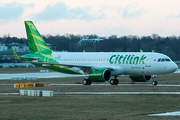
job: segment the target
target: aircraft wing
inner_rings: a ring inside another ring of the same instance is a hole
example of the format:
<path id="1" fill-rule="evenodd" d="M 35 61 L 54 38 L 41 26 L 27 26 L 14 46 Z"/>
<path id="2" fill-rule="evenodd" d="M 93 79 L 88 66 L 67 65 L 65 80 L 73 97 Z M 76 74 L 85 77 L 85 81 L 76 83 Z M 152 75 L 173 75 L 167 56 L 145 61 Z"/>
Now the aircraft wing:
<path id="1" fill-rule="evenodd" d="M 96 64 L 65 64 L 61 63 L 63 64 L 59 63 L 50 63 L 36 62 L 31 62 L 37 64 L 37 63 L 40 64 L 44 64 L 41 66 L 47 66 L 58 65 L 62 67 L 63 69 L 63 67 L 66 68 L 76 67 L 82 69 L 80 68 L 87 69 L 85 68 L 89 69 L 93 68 L 91 69 L 96 68 L 105 68 L 111 70 L 115 69 L 115 66 L 111 66 L 102 64 L 94 65 Z"/>

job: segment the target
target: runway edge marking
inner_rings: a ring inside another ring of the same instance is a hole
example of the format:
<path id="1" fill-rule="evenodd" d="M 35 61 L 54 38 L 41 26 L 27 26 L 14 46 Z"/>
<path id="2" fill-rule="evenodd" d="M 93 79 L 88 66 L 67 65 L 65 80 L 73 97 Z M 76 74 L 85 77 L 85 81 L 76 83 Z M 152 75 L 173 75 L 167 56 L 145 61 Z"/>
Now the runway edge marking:
<path id="1" fill-rule="evenodd" d="M 80 94 L 84 95 L 83 94 L 89 95 L 87 94 L 97 94 L 101 95 L 112 94 L 137 94 L 135 95 L 142 94 L 180 94 L 180 92 L 54 92 L 54 94 L 77 94 L 82 95 Z"/>

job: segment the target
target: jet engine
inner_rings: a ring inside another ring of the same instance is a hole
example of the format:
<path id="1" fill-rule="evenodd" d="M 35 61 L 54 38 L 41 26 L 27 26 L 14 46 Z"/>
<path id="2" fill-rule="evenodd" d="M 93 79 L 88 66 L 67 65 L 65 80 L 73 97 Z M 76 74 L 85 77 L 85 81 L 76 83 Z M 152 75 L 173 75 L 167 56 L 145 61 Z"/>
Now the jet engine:
<path id="1" fill-rule="evenodd" d="M 152 80 L 152 75 L 137 75 L 133 76 L 129 76 L 133 82 L 148 82 Z"/>
<path id="2" fill-rule="evenodd" d="M 89 79 L 93 82 L 100 82 L 107 81 L 111 80 L 111 71 L 107 69 L 92 69 L 89 74 Z"/>

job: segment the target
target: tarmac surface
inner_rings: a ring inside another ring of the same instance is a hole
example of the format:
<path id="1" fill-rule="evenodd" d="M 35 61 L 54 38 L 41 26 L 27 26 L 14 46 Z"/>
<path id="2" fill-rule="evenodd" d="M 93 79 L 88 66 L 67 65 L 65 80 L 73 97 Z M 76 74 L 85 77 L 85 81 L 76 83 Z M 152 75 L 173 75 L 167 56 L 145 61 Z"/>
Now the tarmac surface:
<path id="1" fill-rule="evenodd" d="M 78 95 L 93 95 L 91 94 L 98 95 L 113 95 L 111 94 L 116 95 L 124 95 L 122 94 L 126 95 L 130 95 L 128 94 L 132 95 L 133 93 L 133 95 L 148 94 L 155 94 L 153 95 L 158 94 L 170 95 L 171 93 L 171 95 L 174 94 L 180 94 L 180 92 L 56 92 L 53 94 L 63 94 Z"/>
<path id="2" fill-rule="evenodd" d="M 138 116 L 142 119 L 176 119 L 180 118 L 179 104 L 180 86 L 180 82 L 166 82 L 166 80 L 160 83 L 156 86 L 152 86 L 152 83 L 146 84 L 126 82 L 123 82 L 117 85 L 113 85 L 102 83 L 94 83 L 90 85 L 81 85 L 78 79 L 83 79 L 75 77 L 83 77 L 86 75 L 75 75 L 65 74 L 57 72 L 53 72 L 43 73 L 40 72 L 36 73 L 26 73 L 0 74 L 1 78 L 0 79 L 0 97 L 5 99 L 0 102 L 8 104 L 4 107 L 13 106 L 8 102 L 12 103 L 18 108 L 12 112 L 11 109 L 7 110 L 6 114 L 0 116 L 10 116 L 11 119 L 12 113 L 17 113 L 18 109 L 23 109 L 26 107 L 28 108 L 27 111 L 32 113 L 34 110 L 33 104 L 30 105 L 33 106 L 32 110 L 29 110 L 28 104 L 33 103 L 37 104 L 37 101 L 47 101 L 47 103 L 42 104 L 41 109 L 44 105 L 48 105 L 52 100 L 48 98 L 35 98 L 24 96 L 25 97 L 19 96 L 19 89 L 14 87 L 14 82 L 39 82 L 39 81 L 14 81 L 10 79 L 14 77 L 16 78 L 19 77 L 27 78 L 25 77 L 49 78 L 61 78 L 64 82 L 56 82 L 56 79 L 51 82 L 51 87 L 27 88 L 24 89 L 37 90 L 50 90 L 54 91 L 54 96 L 53 100 L 59 99 L 57 100 L 69 104 L 63 106 L 63 112 L 66 107 L 73 108 L 77 106 L 82 106 L 83 101 L 87 101 L 88 96 L 88 102 L 83 103 L 92 103 L 91 106 L 95 103 L 95 107 L 88 107 L 89 110 L 93 109 L 93 111 L 101 111 L 100 107 L 96 109 L 95 108 L 105 100 L 106 104 L 101 104 L 104 108 L 101 110 L 107 110 L 112 107 L 113 108 L 112 112 L 116 108 L 115 106 L 119 105 L 116 110 L 120 110 L 118 112 L 118 113 L 113 115 L 118 115 L 122 112 L 125 117 L 122 116 L 124 119 L 129 117 L 133 119 Z M 92 112 L 90 110 L 90 114 L 88 110 L 87 115 L 90 115 L 97 115 Z M 178 77 L 173 77 L 172 81 L 178 80 Z M 40 79 L 40 83 L 41 81 L 45 82 L 49 81 L 45 79 Z M 97 114 L 98 117 L 100 114 L 105 115 L 104 111 Z M 118 109 L 124 104 L 126 106 L 122 109 Z M 143 111 L 148 108 L 153 109 L 145 112 Z M 68 116 L 70 116 L 69 113 L 74 113 L 74 111 L 68 111 Z M 136 111 L 136 114 L 129 115 L 129 113 L 135 113 L 132 111 Z M 84 113 L 84 108 L 88 108 L 86 104 L 82 110 Z M 179 69 L 174 73 L 180 73 L 180 69 Z M 56 104 L 52 110 L 57 109 Z M 63 79 L 71 79 L 67 82 Z M 101 97 L 103 98 L 98 104 L 98 102 Z M 89 100 L 92 95 L 94 99 Z M 19 118 L 22 117 L 22 110 Z M 159 105 L 159 106 L 155 103 L 163 103 Z M 126 107 L 128 112 L 124 112 Z M 82 113 L 76 109 L 77 113 Z M 138 103 L 142 103 L 142 105 L 137 105 Z M 120 106 L 119 99 L 122 103 Z M 75 79 L 77 80 L 74 82 L 72 81 Z M 174 76 L 172 73 L 170 76 Z M 9 100 L 10 97 L 13 100 Z M 69 102 L 69 99 L 73 100 Z M 79 100 L 83 100 L 80 103 Z M 15 105 L 14 102 L 18 102 Z M 107 108 L 106 105 L 110 105 Z M 38 110 L 42 112 L 42 109 Z M 117 117 L 118 120 L 121 117 Z M 172 80 L 168 75 L 169 79 Z M 6 80 L 2 82 L 1 80 Z M 111 97 L 108 99 L 109 95 Z M 122 96 L 126 98 L 125 100 Z M 109 99 L 112 103 L 108 101 Z M 42 114 L 46 115 L 47 113 Z M 64 104 L 60 104 L 61 106 Z M 7 113 L 11 113 L 10 115 Z M 56 116 L 55 114 L 52 116 Z M 113 114 L 109 112 L 107 112 Z"/>
<path id="3" fill-rule="evenodd" d="M 51 84 L 52 87 L 56 87 L 58 88 L 51 88 L 55 90 L 60 88 L 60 90 L 65 88 L 63 87 L 69 87 L 66 89 L 72 89 L 72 91 L 65 91 L 55 92 L 53 93 L 57 96 L 68 95 L 75 95 L 73 96 L 80 95 L 102 95 L 106 96 L 111 95 L 161 95 L 173 95 L 177 96 L 180 95 L 179 89 L 180 85 L 176 84 L 159 84 L 155 87 L 153 87 L 152 84 L 118 84 L 117 87 L 120 86 L 125 88 L 128 89 L 132 88 L 133 86 L 136 87 L 137 90 L 138 88 L 137 92 L 132 91 L 125 91 L 119 92 L 115 90 L 115 92 L 113 91 L 106 91 L 98 92 L 91 90 L 93 91 L 87 91 L 81 92 L 83 88 L 84 91 L 84 87 L 88 87 L 89 88 L 85 88 L 89 90 L 96 88 L 97 86 L 100 90 L 109 88 L 110 87 L 112 88 L 116 87 L 115 85 L 113 86 L 108 83 L 109 84 L 91 84 L 90 86 L 86 86 L 81 84 Z M 65 74 L 57 72 L 53 72 L 43 73 L 37 72 L 39 73 L 26 73 L 8 74 L 0 74 L 1 77 L 0 80 L 11 80 L 11 78 L 16 77 L 14 78 L 21 77 L 25 78 L 28 77 L 47 78 L 60 78 L 79 77 L 83 77 L 86 75 L 73 75 Z M 167 116 L 165 117 L 172 116 L 180 116 L 180 112 L 179 109 L 175 109 L 177 110 L 167 111 L 163 111 L 164 113 L 157 112 L 154 114 L 149 114 L 151 113 L 145 114 L 142 115 L 144 116 L 154 117 L 157 116 Z M 13 91 L 11 90 L 8 94 L 6 90 L 4 93 L 0 93 L 1 96 L 15 96 L 20 97 L 17 95 L 19 95 L 18 91 Z M 13 84 L 0 84 L 0 88 L 2 86 L 8 86 L 10 87 L 15 85 Z M 81 91 L 73 91 L 77 85 L 77 87 L 78 89 L 81 85 L 82 89 L 80 89 Z M 146 89 L 150 89 L 150 90 L 145 92 L 143 91 L 139 91 L 140 88 Z M 175 73 L 180 73 L 180 69 L 178 69 Z M 161 91 L 162 89 L 166 89 L 168 88 L 169 90 L 165 91 Z M 173 88 L 178 90 L 170 91 L 172 89 L 173 89 Z M 107 88 L 103 88 L 107 86 L 109 86 Z M 7 81 L 6 81 L 7 83 L 9 82 Z M 57 87 L 59 86 L 61 86 L 61 87 Z"/>
<path id="4" fill-rule="evenodd" d="M 179 96 L 180 92 L 54 92 L 54 94 L 62 95 L 66 94 L 67 95 L 136 95 L 145 94 L 149 94 L 147 95 L 151 94 L 158 95 L 156 94 L 171 95 L 178 94 Z M 0 93 L 0 95 L 19 95 L 19 93 Z"/>
<path id="5" fill-rule="evenodd" d="M 9 74 L 0 74 L 1 78 L 0 76 L 0 80 L 5 80 L 5 79 L 9 80 L 9 79 L 21 77 L 22 78 L 30 77 L 43 78 L 60 78 L 75 77 L 84 77 L 86 76 L 81 74 L 79 75 L 65 74 L 64 73 L 56 72 L 51 72 L 43 73 L 40 72 L 36 73 L 23 73 Z M 173 73 L 180 73 L 180 69 L 178 69 L 178 70 Z"/>
<path id="6" fill-rule="evenodd" d="M 50 72 L 44 73 L 38 72 L 40 73 L 23 73 L 9 74 L 0 74 L 1 78 L 0 76 L 0 80 L 4 79 L 2 80 L 7 79 L 8 80 L 12 78 L 20 78 L 18 77 L 24 78 L 29 77 L 44 78 L 60 78 L 75 77 L 81 77 L 82 76 L 82 77 L 86 75 L 76 75 L 67 74 L 56 72 Z"/>
<path id="7" fill-rule="evenodd" d="M 119 84 L 116 86 L 152 86 L 152 84 Z M 51 84 L 51 86 L 85 86 L 82 84 Z M 180 85 L 176 85 L 166 84 L 158 84 L 157 87 L 159 86 L 164 87 L 180 87 Z M 112 84 L 91 84 L 91 86 L 103 86 L 110 85 Z M 7 86 L 11 85 L 15 85 L 13 84 L 0 84 L 0 86 L 3 85 L 1 86 L 9 85 Z"/>
<path id="8" fill-rule="evenodd" d="M 175 111 L 177 112 L 168 112 L 164 113 L 150 114 L 146 116 L 180 116 L 180 111 Z"/>

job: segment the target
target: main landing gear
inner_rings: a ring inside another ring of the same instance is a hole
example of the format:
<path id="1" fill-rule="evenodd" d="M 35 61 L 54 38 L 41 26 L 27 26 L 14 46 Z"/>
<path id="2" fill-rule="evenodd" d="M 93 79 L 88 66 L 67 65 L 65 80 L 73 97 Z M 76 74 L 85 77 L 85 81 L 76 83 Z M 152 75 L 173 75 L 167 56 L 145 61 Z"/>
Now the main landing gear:
<path id="1" fill-rule="evenodd" d="M 84 79 L 82 83 L 84 85 L 91 85 L 92 83 L 90 79 Z"/>
<path id="2" fill-rule="evenodd" d="M 110 80 L 110 84 L 113 85 L 118 85 L 119 84 L 119 80 L 117 78 L 116 80 L 116 75 L 114 79 L 112 79 Z"/>
<path id="3" fill-rule="evenodd" d="M 117 78 L 116 80 L 116 76 L 115 78 L 110 80 L 110 84 L 113 85 L 118 85 L 119 84 L 119 80 Z M 91 85 L 92 83 L 92 81 L 88 78 L 87 78 L 83 80 L 82 83 L 84 85 Z"/>

